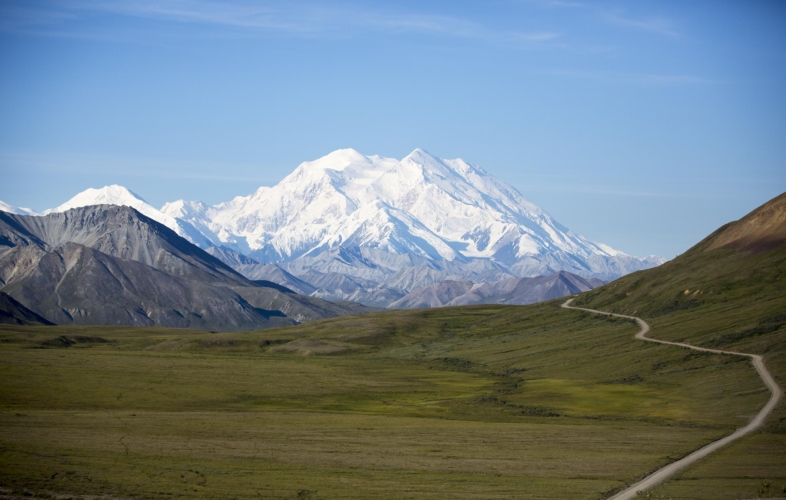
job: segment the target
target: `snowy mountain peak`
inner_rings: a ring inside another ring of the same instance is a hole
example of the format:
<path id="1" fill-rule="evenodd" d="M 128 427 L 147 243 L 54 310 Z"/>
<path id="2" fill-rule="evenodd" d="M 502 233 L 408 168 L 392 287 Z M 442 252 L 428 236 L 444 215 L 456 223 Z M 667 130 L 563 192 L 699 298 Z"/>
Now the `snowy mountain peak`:
<path id="1" fill-rule="evenodd" d="M 421 148 L 417 148 L 414 150 L 401 161 L 403 162 L 409 160 L 414 162 L 418 164 L 425 165 L 433 163 L 440 163 L 440 159 L 431 154 L 427 151 Z"/>
<path id="2" fill-rule="evenodd" d="M 423 149 L 418 148 L 401 160 L 401 164 L 406 166 L 401 169 L 401 174 L 406 175 L 408 170 L 408 174 L 418 176 L 430 181 L 439 179 L 444 180 L 455 180 L 460 183 L 471 182 L 468 176 L 474 173 L 479 176 L 488 176 L 489 174 L 481 169 L 470 164 L 460 158 L 454 159 L 442 159 L 435 156 Z"/>
<path id="3" fill-rule="evenodd" d="M 145 209 L 149 208 L 156 212 L 159 212 L 153 208 L 142 198 L 123 186 L 117 185 L 111 185 L 100 188 L 91 188 L 79 193 L 64 203 L 52 209 L 45 210 L 43 214 L 62 212 L 75 208 L 104 204 L 109 205 L 129 206 L 143 213 Z"/>
<path id="4" fill-rule="evenodd" d="M 194 244 L 205 247 L 209 246 L 209 241 L 197 230 L 189 224 L 179 221 L 175 217 L 165 214 L 151 206 L 142 198 L 123 186 L 117 185 L 111 185 L 98 189 L 90 188 L 78 194 L 66 202 L 55 208 L 43 211 L 43 215 L 62 212 L 75 208 L 97 205 L 106 205 L 127 206 L 133 208 L 142 214 L 158 222 L 171 229 Z"/>
<path id="5" fill-rule="evenodd" d="M 175 202 L 165 205 L 162 212 L 196 228 L 216 246 L 224 246 L 248 255 L 263 263 L 286 263 L 301 259 L 317 262 L 326 269 L 342 269 L 346 266 L 360 266 L 375 275 L 396 272 L 404 262 L 445 262 L 488 259 L 508 269 L 511 274 L 522 276 L 565 270 L 585 276 L 606 279 L 640 268 L 646 263 L 604 245 L 593 243 L 562 226 L 541 209 L 527 200 L 514 188 L 496 179 L 484 170 L 461 159 L 441 159 L 418 147 L 401 160 L 376 156 L 366 156 L 353 149 L 340 149 L 315 160 L 302 163 L 278 184 L 212 207 L 194 202 Z"/>
<path id="6" fill-rule="evenodd" d="M 43 213 L 61 212 L 82 206 L 104 204 L 130 206 L 233 265 L 251 278 L 270 279 L 260 269 L 275 269 L 306 285 L 315 296 L 387 306 L 414 288 L 448 280 L 478 283 L 548 275 L 564 270 L 586 278 L 610 280 L 630 272 L 661 264 L 664 260 L 654 255 L 639 259 L 570 231 L 512 187 L 463 159 L 442 159 L 419 147 L 400 160 L 376 155 L 366 156 L 353 149 L 342 149 L 301 164 L 275 186 L 263 186 L 250 193 L 213 206 L 202 202 L 179 200 L 167 203 L 158 210 L 127 188 L 118 185 L 86 190 L 56 208 Z M 26 213 L 23 209 L 0 203 L 0 210 Z"/>
<path id="7" fill-rule="evenodd" d="M 122 186 L 118 185 L 112 185 L 97 189 L 90 188 L 78 194 L 63 204 L 53 209 L 49 209 L 43 212 L 44 215 L 54 212 L 63 212 L 73 208 L 88 206 L 105 204 L 110 205 L 129 206 L 135 208 L 142 213 L 137 207 L 149 206 L 144 199 Z"/>
<path id="8" fill-rule="evenodd" d="M 305 162 L 302 164 L 312 168 L 329 168 L 335 170 L 342 170 L 348 166 L 356 163 L 367 164 L 371 164 L 370 159 L 353 149 L 349 148 L 334 151 L 317 160 L 309 162 Z"/>

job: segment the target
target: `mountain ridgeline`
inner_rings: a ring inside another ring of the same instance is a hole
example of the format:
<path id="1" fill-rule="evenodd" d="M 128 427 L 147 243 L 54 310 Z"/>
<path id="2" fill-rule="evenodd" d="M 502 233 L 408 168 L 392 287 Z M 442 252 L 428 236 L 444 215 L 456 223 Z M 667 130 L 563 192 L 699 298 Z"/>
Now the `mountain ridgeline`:
<path id="1" fill-rule="evenodd" d="M 565 272 L 595 283 L 611 280 L 630 272 L 659 265 L 664 260 L 654 256 L 636 258 L 573 233 L 515 190 L 479 167 L 460 160 L 440 159 L 418 148 L 402 160 L 363 155 L 348 148 L 302 164 L 274 187 L 261 187 L 251 194 L 212 206 L 199 201 L 174 201 L 158 210 L 121 185 L 87 190 L 43 214 L 58 213 L 74 208 L 102 204 L 129 206 L 166 226 L 252 280 L 269 280 L 303 294 L 335 301 L 352 301 L 375 307 L 394 307 L 421 302 L 404 298 L 441 282 L 470 282 L 472 287 L 493 283 L 496 288 L 510 287 L 513 281 Z M 481 301 L 530 302 L 551 297 L 522 291 L 526 280 L 515 282 L 522 299 L 488 290 L 467 296 Z M 32 211 L 3 204 L 3 210 L 32 215 Z M 447 283 L 442 288 L 456 287 Z"/>
<path id="2" fill-rule="evenodd" d="M 514 277 L 530 277 L 546 275 L 563 270 L 585 277 L 606 280 L 663 262 L 655 257 L 637 259 L 573 233 L 515 190 L 477 166 L 461 160 L 440 159 L 418 148 L 402 160 L 364 155 L 347 148 L 310 162 L 303 163 L 274 187 L 260 187 L 255 193 L 213 206 L 181 200 L 164 205 L 162 214 L 199 230 L 214 246 L 230 248 L 263 264 L 277 264 L 300 278 L 307 273 L 336 273 L 381 284 L 400 271 L 426 268 L 467 279 L 476 281 L 479 274 L 493 274 L 496 280 Z M 433 283 L 415 283 L 416 287 Z"/>
<path id="3" fill-rule="evenodd" d="M 724 225 L 681 255 L 657 268 L 633 273 L 581 296 L 575 301 L 577 305 L 652 318 L 663 317 L 676 312 L 691 313 L 695 310 L 709 307 L 731 312 L 742 317 L 769 308 L 782 313 L 786 310 L 786 192 L 761 206 L 739 220 Z"/>
<path id="4" fill-rule="evenodd" d="M 72 209 L 39 217 L 0 212 L 0 290 L 46 321 L 58 324 L 108 324 L 142 326 L 160 326 L 222 330 L 240 330 L 289 325 L 316 319 L 369 311 L 358 304 L 338 304 L 289 292 L 277 285 L 267 286 L 249 280 L 218 259 L 180 237 L 175 232 L 129 207 L 108 205 L 99 205 Z"/>

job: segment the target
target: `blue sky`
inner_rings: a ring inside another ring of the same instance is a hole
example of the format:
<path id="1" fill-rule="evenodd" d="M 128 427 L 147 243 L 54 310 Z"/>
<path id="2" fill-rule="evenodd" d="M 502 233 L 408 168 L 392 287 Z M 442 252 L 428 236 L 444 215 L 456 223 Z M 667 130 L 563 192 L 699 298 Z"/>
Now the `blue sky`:
<path id="1" fill-rule="evenodd" d="M 401 158 L 419 146 L 443 158 L 462 157 L 509 183 L 574 231 L 632 254 L 678 255 L 713 230 L 786 190 L 786 2 L 739 1 L 605 2 L 516 0 L 473 2 L 259 2 L 66 0 L 46 2 L 4 0 L 0 10 L 0 200 L 38 210 L 56 206 L 83 189 L 114 183 L 125 185 L 156 206 L 181 198 L 217 203 L 279 181 L 299 164 L 340 148 Z"/>

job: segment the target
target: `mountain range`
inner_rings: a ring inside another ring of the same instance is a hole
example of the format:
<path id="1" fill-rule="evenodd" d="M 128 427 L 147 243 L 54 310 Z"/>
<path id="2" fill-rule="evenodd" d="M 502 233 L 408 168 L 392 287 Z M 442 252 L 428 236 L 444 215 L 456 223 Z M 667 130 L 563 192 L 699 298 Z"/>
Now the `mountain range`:
<path id="1" fill-rule="evenodd" d="M 274 187 L 260 187 L 254 193 L 212 206 L 199 201 L 174 200 L 158 210 L 121 185 L 87 190 L 43 215 L 62 213 L 70 209 L 103 204 L 129 206 L 206 251 L 251 280 L 264 280 L 280 284 L 302 294 L 332 300 L 352 301 L 380 308 L 411 303 L 403 297 L 420 289 L 444 282 L 496 283 L 503 289 L 515 280 L 551 275 L 564 271 L 586 280 L 611 280 L 628 273 L 661 264 L 665 259 L 653 256 L 638 259 L 572 232 L 512 188 L 477 166 L 460 159 L 440 159 L 418 148 L 402 160 L 367 155 L 345 148 L 299 166 Z M 33 212 L 3 204 L 0 209 L 21 214 Z"/>
<path id="2" fill-rule="evenodd" d="M 1 308 L 15 320 L 30 322 L 30 313 L 54 324 L 158 326 L 220 330 L 241 330 L 290 325 L 310 320 L 371 311 L 365 307 L 354 303 L 339 304 L 301 295 L 274 283 L 249 280 L 218 259 L 179 236 L 171 230 L 128 206 L 98 205 L 71 209 L 40 216 L 20 215 L 0 212 L 0 290 L 14 301 L 4 301 Z"/>

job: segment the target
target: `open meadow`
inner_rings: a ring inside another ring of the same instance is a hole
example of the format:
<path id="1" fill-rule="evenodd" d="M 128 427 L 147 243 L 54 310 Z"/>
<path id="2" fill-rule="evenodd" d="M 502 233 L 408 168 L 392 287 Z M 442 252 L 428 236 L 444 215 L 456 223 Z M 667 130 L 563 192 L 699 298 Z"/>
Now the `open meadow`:
<path id="1" fill-rule="evenodd" d="M 601 499 L 652 470 L 744 424 L 770 397 L 749 363 L 737 357 L 696 353 L 634 340 L 637 327 L 629 321 L 559 308 L 560 300 L 524 307 L 490 305 L 424 310 L 395 311 L 325 320 L 293 327 L 246 333 L 213 333 L 187 330 L 98 327 L 4 327 L 0 328 L 0 484 L 12 495 L 102 495 L 126 498 L 528 498 Z M 721 494 L 675 488 L 671 498 L 753 498 L 765 479 L 785 482 L 784 433 L 770 434 L 772 454 L 761 457 L 756 473 L 733 480 Z M 756 434 L 729 448 L 751 446 L 758 438 Z M 652 336 L 663 334 L 657 323 Z"/>

